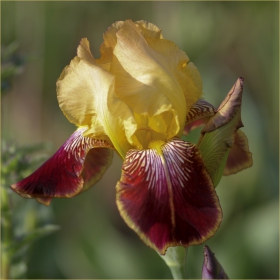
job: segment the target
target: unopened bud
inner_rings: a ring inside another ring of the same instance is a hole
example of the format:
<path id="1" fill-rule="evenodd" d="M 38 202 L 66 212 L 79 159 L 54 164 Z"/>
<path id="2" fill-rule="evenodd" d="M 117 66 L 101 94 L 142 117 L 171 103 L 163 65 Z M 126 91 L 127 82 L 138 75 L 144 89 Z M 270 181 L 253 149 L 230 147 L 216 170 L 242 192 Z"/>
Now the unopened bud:
<path id="1" fill-rule="evenodd" d="M 229 279 L 227 275 L 221 265 L 216 258 L 214 254 L 207 245 L 204 248 L 204 260 L 202 270 L 202 279 Z"/>

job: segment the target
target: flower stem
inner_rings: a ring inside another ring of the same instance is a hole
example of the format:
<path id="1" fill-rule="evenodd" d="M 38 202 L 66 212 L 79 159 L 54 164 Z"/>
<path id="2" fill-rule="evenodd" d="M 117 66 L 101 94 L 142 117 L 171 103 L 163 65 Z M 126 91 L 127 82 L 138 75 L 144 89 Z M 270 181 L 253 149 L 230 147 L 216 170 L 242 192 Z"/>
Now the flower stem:
<path id="1" fill-rule="evenodd" d="M 187 248 L 181 247 L 182 246 L 179 246 L 175 247 L 169 247 L 165 255 L 160 255 L 162 258 L 166 263 L 170 269 L 173 277 L 175 279 L 187 279 L 186 264 Z"/>
<path id="2" fill-rule="evenodd" d="M 10 249 L 12 241 L 13 232 L 12 231 L 12 225 L 11 218 L 10 205 L 8 191 L 2 185 L 1 188 L 1 210 L 2 218 L 1 217 L 2 224 L 2 237 L 1 268 L 2 266 L 1 273 L 1 279 L 9 279 L 10 273 L 10 267 L 12 255 Z"/>

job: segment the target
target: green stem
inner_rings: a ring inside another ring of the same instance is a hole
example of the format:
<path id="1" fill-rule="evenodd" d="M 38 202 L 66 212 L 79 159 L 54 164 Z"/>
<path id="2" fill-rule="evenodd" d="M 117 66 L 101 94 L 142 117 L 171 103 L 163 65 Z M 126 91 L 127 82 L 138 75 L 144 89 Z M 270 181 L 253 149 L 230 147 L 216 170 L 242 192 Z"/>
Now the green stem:
<path id="1" fill-rule="evenodd" d="M 162 258 L 166 263 L 170 269 L 173 277 L 175 279 L 187 279 L 186 264 L 187 248 L 181 247 L 182 246 L 179 246 L 175 247 L 169 247 L 165 255 L 160 255 Z"/>
<path id="2" fill-rule="evenodd" d="M 11 218 L 10 205 L 8 192 L 2 185 L 1 187 L 1 202 L 2 224 L 2 248 L 1 265 L 2 269 L 1 270 L 1 279 L 9 279 L 10 277 L 10 268 L 12 255 L 9 249 L 11 245 L 12 241 L 13 232 L 12 231 L 12 225 Z"/>

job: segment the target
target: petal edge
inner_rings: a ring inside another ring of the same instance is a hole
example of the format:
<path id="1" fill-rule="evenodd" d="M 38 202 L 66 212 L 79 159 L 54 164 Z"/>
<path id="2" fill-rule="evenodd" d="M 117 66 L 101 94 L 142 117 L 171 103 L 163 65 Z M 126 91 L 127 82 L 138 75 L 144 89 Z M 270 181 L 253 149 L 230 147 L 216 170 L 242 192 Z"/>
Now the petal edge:
<path id="1" fill-rule="evenodd" d="M 104 141 L 86 137 L 83 137 L 83 133 L 87 128 L 79 128 L 70 137 L 54 155 L 29 176 L 10 186 L 14 191 L 23 197 L 28 198 L 35 198 L 38 202 L 46 205 L 50 204 L 52 198 L 67 198 L 75 196 L 83 190 L 84 180 L 81 174 L 83 170 L 86 156 L 90 149 L 100 147 L 106 147 L 110 148 L 111 146 Z"/>
<path id="2" fill-rule="evenodd" d="M 121 214 L 128 226 L 134 230 L 145 243 L 163 255 L 169 246 L 188 246 L 202 243 L 213 235 L 218 228 L 222 218 L 222 214 L 218 198 L 216 194 L 211 180 L 204 166 L 203 160 L 197 147 L 180 139 L 174 138 L 161 147 L 161 154 L 157 149 L 137 150 L 130 150 L 127 155 L 123 165 L 123 169 L 121 178 L 117 185 L 117 205 Z"/>

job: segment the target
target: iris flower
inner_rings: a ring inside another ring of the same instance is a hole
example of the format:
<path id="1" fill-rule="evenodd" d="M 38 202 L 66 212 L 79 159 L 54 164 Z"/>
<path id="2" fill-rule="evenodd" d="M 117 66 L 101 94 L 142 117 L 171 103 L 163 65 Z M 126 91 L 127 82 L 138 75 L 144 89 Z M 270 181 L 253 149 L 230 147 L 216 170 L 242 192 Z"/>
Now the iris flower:
<path id="1" fill-rule="evenodd" d="M 130 228 L 134 230 L 146 244 L 163 255 L 169 246 L 188 246 L 202 243 L 216 232 L 222 219 L 222 212 L 215 188 L 224 170 L 227 174 L 234 173 L 251 165 L 251 155 L 246 137 L 239 129 L 242 125 L 240 111 L 243 79 L 239 78 L 221 106 L 217 109 L 202 99 L 202 81 L 197 69 L 185 53 L 171 41 L 164 39 L 159 28 L 153 24 L 143 21 L 134 22 L 127 20 L 114 23 L 104 34 L 104 41 L 100 48 L 101 58 L 96 60 L 91 53 L 87 38 L 82 39 L 77 50 L 77 55 L 63 71 L 57 82 L 57 98 L 61 109 L 69 121 L 77 126 L 76 130 L 56 153 L 30 176 L 11 186 L 14 191 L 26 198 L 34 198 L 42 204 L 49 205 L 52 198 L 67 198 L 72 197 L 86 190 L 99 180 L 111 163 L 114 150 L 123 160 L 121 177 L 116 186 L 116 202 L 121 215 Z M 205 124 L 198 145 L 182 140 L 182 136 L 198 126 Z"/>

